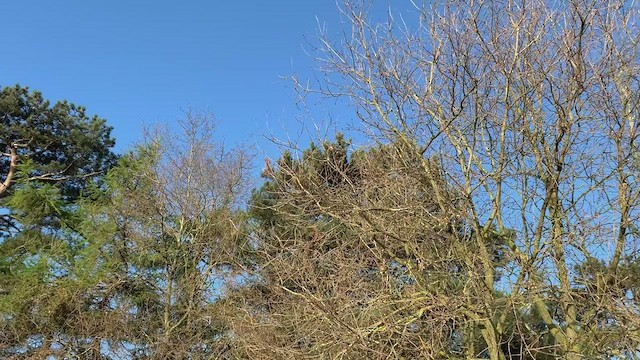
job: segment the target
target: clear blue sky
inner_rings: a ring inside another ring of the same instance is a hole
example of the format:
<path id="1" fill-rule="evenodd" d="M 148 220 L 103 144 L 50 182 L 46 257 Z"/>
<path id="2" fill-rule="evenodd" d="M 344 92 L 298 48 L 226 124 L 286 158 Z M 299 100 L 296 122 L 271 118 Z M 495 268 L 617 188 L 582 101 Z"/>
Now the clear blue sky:
<path id="1" fill-rule="evenodd" d="M 284 136 L 283 126 L 295 132 L 300 126 L 295 117 L 301 114 L 296 110 L 295 97 L 290 85 L 278 77 L 296 72 L 305 77 L 313 76 L 314 63 L 303 49 L 307 38 L 317 38 L 318 20 L 337 32 L 340 18 L 334 0 L 262 0 L 230 1 L 214 0 L 174 1 L 164 0 L 104 1 L 70 0 L 48 1 L 22 0 L 0 2 L 0 20 L 4 28 L 0 33 L 0 85 L 9 86 L 18 83 L 42 92 L 46 98 L 53 100 L 65 99 L 87 107 L 89 113 L 104 117 L 113 127 L 119 153 L 141 138 L 142 123 L 172 122 L 181 116 L 181 108 L 210 109 L 218 120 L 219 137 L 227 143 L 257 144 L 259 149 L 270 149 L 262 135 L 271 133 L 280 137 Z"/>

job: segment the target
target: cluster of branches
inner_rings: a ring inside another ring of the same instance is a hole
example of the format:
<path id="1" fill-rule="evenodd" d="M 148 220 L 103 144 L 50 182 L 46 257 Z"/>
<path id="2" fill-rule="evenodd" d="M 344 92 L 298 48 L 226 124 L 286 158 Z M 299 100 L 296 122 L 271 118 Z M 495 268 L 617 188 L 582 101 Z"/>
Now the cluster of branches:
<path id="1" fill-rule="evenodd" d="M 353 106 L 370 143 L 356 149 L 340 135 L 299 152 L 283 152 L 278 162 L 263 169 L 264 184 L 248 199 L 247 152 L 239 149 L 226 151 L 212 140 L 209 115 L 187 112 L 182 141 L 159 131 L 112 167 L 108 131 L 100 120 L 88 121 L 83 111 L 72 121 L 100 128 L 103 151 L 94 157 L 71 157 L 75 152 L 59 153 L 55 161 L 37 157 L 51 154 L 53 147 L 14 132 L 0 132 L 6 150 L 0 199 L 7 212 L 0 245 L 0 355 L 6 358 L 179 359 L 230 358 L 267 359 L 448 359 L 636 359 L 640 357 L 640 231 L 640 157 L 637 119 L 640 114 L 640 51 L 639 10 L 633 1 L 607 0 L 556 2 L 541 0 L 490 0 L 484 1 L 413 3 L 410 12 L 390 12 L 383 23 L 368 15 L 368 3 L 346 1 L 340 9 L 351 29 L 337 42 L 322 37 L 319 58 L 325 76 L 317 86 L 299 89 L 346 100 Z M 6 128 L 29 129 L 29 120 L 48 125 L 56 116 L 29 116 L 30 107 L 0 104 Z M 57 113 L 73 114 L 78 108 L 65 104 Z M 16 99 L 30 99 L 25 91 Z M 40 99 L 42 111 L 50 107 Z"/>
<path id="2" fill-rule="evenodd" d="M 400 14 L 390 11 L 386 22 L 373 21 L 366 2 L 344 2 L 343 17 L 352 27 L 340 41 L 322 39 L 319 58 L 325 77 L 315 87 L 300 83 L 301 92 L 346 99 L 355 109 L 364 130 L 377 145 L 364 152 L 354 151 L 349 161 L 342 142 L 308 150 L 298 161 L 284 156 L 270 177 L 254 210 L 267 219 L 259 227 L 261 270 L 254 288 L 246 289 L 240 298 L 251 299 L 251 307 L 235 325 L 249 358 L 487 358 L 491 359 L 590 358 L 638 358 L 640 346 L 639 267 L 640 166 L 637 118 L 640 114 L 640 36 L 637 5 L 631 1 L 566 1 L 487 1 L 414 3 L 412 11 Z"/>
<path id="3" fill-rule="evenodd" d="M 399 144 L 382 145 L 366 150 L 356 150 L 348 157 L 348 144 L 340 136 L 335 143 L 324 143 L 321 148 L 313 146 L 298 161 L 285 154 L 261 191 L 255 195 L 253 206 L 254 217 L 259 221 L 257 235 L 261 240 L 258 255 L 262 267 L 257 282 L 236 294 L 253 309 L 234 322 L 234 332 L 239 334 L 248 358 L 329 357 L 362 358 L 420 358 L 441 356 L 446 349 L 463 347 L 462 338 L 455 338 L 464 327 L 466 314 L 479 310 L 477 299 L 484 295 L 482 259 L 472 229 L 465 219 L 461 196 L 446 185 L 436 162 L 424 160 L 416 152 L 417 148 Z M 504 262 L 503 249 L 506 235 L 493 231 L 490 244 L 492 277 L 499 276 L 497 272 Z M 435 197 L 436 187 L 442 200 L 449 205 L 443 210 Z"/>

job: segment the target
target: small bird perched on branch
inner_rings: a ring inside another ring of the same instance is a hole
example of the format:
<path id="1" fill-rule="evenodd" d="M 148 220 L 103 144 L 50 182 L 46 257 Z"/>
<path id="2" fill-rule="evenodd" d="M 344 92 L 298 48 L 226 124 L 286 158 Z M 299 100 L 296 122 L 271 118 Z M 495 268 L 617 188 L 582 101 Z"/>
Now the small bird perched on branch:
<path id="1" fill-rule="evenodd" d="M 271 165 L 270 160 L 269 158 L 265 158 L 265 166 L 263 172 L 262 170 L 262 175 L 265 176 L 270 177 L 273 175 L 273 171 Z"/>

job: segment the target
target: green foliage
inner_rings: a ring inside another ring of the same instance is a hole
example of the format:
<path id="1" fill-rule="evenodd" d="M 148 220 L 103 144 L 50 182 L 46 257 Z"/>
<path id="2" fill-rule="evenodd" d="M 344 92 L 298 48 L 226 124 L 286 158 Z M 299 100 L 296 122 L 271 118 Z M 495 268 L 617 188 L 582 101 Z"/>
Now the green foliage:
<path id="1" fill-rule="evenodd" d="M 214 358 L 225 351 L 226 321 L 219 316 L 224 279 L 236 276 L 247 241 L 246 215 L 234 206 L 242 191 L 236 185 L 244 180 L 244 158 L 229 156 L 213 157 L 214 152 L 200 152 L 198 158 L 191 156 L 193 150 L 186 151 L 184 157 L 176 156 L 182 149 L 167 139 L 154 139 L 120 158 L 98 183 L 89 183 L 81 198 L 71 203 L 62 189 L 52 184 L 21 178 L 7 201 L 23 228 L 0 248 L 2 256 L 0 286 L 8 291 L 0 297 L 0 312 L 6 315 L 0 322 L 6 338 L 0 338 L 0 356 L 38 356 L 44 354 L 58 358 L 84 358 L 86 353 L 98 358 L 117 358 L 123 354 L 140 359 L 190 358 L 197 359 Z M 203 145 L 195 138 L 188 138 L 188 146 L 195 147 Z"/>
<path id="2" fill-rule="evenodd" d="M 15 151 L 17 162 L 14 174 L 10 172 L 11 158 L 4 155 L 0 161 L 0 181 L 7 182 L 8 187 L 0 196 L 0 206 L 3 210 L 0 219 L 0 310 L 1 356 L 34 355 L 44 347 L 67 341 L 81 341 L 74 336 L 88 330 L 81 327 L 90 325 L 87 319 L 96 314 L 96 322 L 101 318 L 91 307 L 96 298 L 95 288 L 103 278 L 95 275 L 105 273 L 100 268 L 107 264 L 88 260 L 98 258 L 96 245 L 83 236 L 81 228 L 87 214 L 82 193 L 102 187 L 100 178 L 117 158 L 111 151 L 115 141 L 110 137 L 111 128 L 100 118 L 87 116 L 84 108 L 64 101 L 52 105 L 39 94 L 19 85 L 0 89 L 0 146 L 3 152 Z M 35 346 L 39 339 L 46 339 L 49 345 Z"/>
<path id="3" fill-rule="evenodd" d="M 88 116 L 84 107 L 63 101 L 52 104 L 43 98 L 42 94 L 36 91 L 32 92 L 26 87 L 17 86 L 0 88 L 0 147 L 4 152 L 12 144 L 17 145 L 20 161 L 23 165 L 22 176 L 36 178 L 49 182 L 56 182 L 65 198 L 71 199 L 77 197 L 86 184 L 87 176 L 102 172 L 114 164 L 115 157 L 111 150 L 115 142 L 110 136 L 111 127 L 107 126 L 105 120 L 95 116 Z M 0 176 L 7 175 L 9 164 L 8 159 L 4 158 L 0 164 Z"/>

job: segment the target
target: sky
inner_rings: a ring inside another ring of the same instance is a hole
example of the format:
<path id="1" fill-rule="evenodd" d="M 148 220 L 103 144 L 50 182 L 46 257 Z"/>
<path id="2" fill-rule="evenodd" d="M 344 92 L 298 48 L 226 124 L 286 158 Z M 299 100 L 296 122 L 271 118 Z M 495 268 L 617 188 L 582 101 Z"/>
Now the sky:
<path id="1" fill-rule="evenodd" d="M 0 33 L 0 86 L 10 86 L 17 83 L 42 92 L 45 98 L 56 101 L 64 99 L 87 108 L 88 113 L 104 117 L 113 128 L 117 152 L 124 152 L 141 139 L 143 125 L 150 126 L 160 123 L 175 124 L 187 108 L 210 111 L 216 116 L 218 140 L 228 144 L 254 146 L 260 155 L 277 156 L 266 137 L 295 138 L 305 120 L 296 105 L 296 97 L 290 82 L 280 78 L 297 72 L 302 78 L 313 77 L 317 65 L 309 55 L 310 45 L 318 36 L 320 26 L 338 32 L 340 20 L 334 0 L 284 0 L 262 1 L 209 0 L 171 1 L 167 0 L 105 1 L 70 0 L 48 1 L 21 0 L 0 2 L 0 20 L 4 28 Z M 331 111 L 331 104 L 321 104 L 313 111 L 319 114 Z"/>

